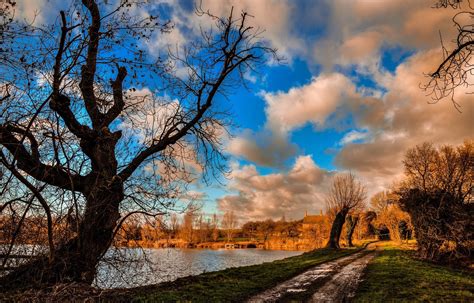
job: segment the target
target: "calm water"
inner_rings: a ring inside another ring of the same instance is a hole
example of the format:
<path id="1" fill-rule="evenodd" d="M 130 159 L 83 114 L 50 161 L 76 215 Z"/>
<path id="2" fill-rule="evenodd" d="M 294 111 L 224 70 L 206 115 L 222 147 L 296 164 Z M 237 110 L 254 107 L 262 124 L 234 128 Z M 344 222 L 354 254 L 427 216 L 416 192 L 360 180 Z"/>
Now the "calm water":
<path id="1" fill-rule="evenodd" d="M 178 278 L 192 275 L 196 275 L 205 272 L 216 271 L 231 267 L 236 267 L 250 265 L 259 264 L 302 254 L 302 251 L 281 251 L 254 249 L 218 250 L 196 249 L 177 249 L 173 248 L 161 249 L 135 249 L 123 248 L 109 251 L 107 257 L 111 262 L 102 262 L 100 265 L 97 278 L 95 284 L 100 287 L 105 288 L 130 287 L 145 285 L 174 280 Z"/>

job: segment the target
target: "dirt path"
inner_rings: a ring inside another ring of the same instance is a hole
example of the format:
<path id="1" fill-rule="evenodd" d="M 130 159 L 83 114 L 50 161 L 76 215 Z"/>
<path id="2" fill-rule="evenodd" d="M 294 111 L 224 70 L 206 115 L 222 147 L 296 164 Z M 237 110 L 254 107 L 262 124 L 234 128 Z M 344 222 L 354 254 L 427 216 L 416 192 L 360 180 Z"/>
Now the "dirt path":
<path id="1" fill-rule="evenodd" d="M 249 299 L 248 302 L 285 302 L 293 300 L 311 302 L 342 302 L 354 296 L 361 277 L 365 268 L 375 255 L 375 245 L 369 245 L 369 247 L 363 251 L 316 266 L 311 269 Z"/>
<path id="2" fill-rule="evenodd" d="M 349 264 L 343 267 L 333 276 L 331 280 L 326 283 L 315 292 L 307 302 L 343 302 L 355 296 L 356 291 L 361 279 L 364 270 L 368 263 L 372 260 L 376 253 L 372 252 L 365 255 L 355 260 Z"/>

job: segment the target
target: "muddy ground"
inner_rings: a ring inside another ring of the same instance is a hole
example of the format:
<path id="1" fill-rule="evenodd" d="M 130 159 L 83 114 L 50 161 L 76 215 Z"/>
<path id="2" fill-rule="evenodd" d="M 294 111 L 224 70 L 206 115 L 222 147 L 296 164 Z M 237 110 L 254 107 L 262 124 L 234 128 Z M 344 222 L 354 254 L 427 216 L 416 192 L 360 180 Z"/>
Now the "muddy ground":
<path id="1" fill-rule="evenodd" d="M 288 302 L 292 301 L 319 302 L 344 302 L 349 300 L 354 296 L 367 264 L 372 260 L 376 253 L 376 246 L 372 243 L 363 251 L 329 262 L 316 266 L 309 270 L 251 298 L 247 302 L 251 303 L 262 302 Z"/>

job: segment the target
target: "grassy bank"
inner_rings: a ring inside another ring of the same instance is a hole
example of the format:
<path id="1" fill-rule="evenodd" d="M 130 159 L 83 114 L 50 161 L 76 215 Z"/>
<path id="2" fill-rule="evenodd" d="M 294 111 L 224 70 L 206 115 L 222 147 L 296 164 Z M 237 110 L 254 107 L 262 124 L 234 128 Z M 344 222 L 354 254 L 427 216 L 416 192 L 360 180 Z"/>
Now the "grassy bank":
<path id="1" fill-rule="evenodd" d="M 276 285 L 318 264 L 348 255 L 360 249 L 343 249 L 339 250 L 319 249 L 302 255 L 258 265 L 234 268 L 179 279 L 173 282 L 136 288 L 131 290 L 110 292 L 105 295 L 106 300 L 118 301 L 153 302 L 186 301 L 199 302 L 240 302 L 253 295 Z"/>
<path id="2" fill-rule="evenodd" d="M 394 246 L 390 244 L 382 245 L 382 250 L 368 266 L 366 270 L 365 279 L 360 285 L 355 301 L 360 302 L 467 302 L 474 302 L 474 277 L 472 271 L 462 271 L 440 266 L 417 260 L 413 258 L 414 251 L 405 246 L 405 247 Z"/>

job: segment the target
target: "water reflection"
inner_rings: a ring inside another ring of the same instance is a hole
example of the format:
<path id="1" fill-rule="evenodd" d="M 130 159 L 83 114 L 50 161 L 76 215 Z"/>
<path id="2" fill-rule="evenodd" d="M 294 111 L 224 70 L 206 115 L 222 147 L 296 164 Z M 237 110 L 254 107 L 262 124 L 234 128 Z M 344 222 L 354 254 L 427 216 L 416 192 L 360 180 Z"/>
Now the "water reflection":
<path id="1" fill-rule="evenodd" d="M 218 250 L 196 249 L 177 249 L 173 248 L 161 249 L 138 249 L 122 248 L 120 249 L 111 249 L 106 256 L 106 260 L 100 264 L 95 285 L 104 288 L 131 287 L 157 283 L 174 280 L 178 278 L 192 275 L 196 275 L 205 272 L 221 270 L 227 268 L 258 264 L 285 258 L 301 254 L 303 252 L 293 251 L 281 251 L 254 249 Z"/>

